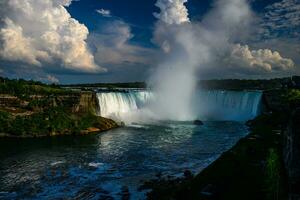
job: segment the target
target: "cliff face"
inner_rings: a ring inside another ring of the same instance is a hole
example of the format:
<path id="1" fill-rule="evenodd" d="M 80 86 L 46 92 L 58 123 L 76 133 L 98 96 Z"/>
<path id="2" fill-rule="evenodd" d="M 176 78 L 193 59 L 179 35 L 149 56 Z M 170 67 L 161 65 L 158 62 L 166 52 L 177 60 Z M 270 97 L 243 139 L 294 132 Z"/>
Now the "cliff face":
<path id="1" fill-rule="evenodd" d="M 0 77 L 0 137 L 35 137 L 72 134 L 83 134 L 107 130 L 118 126 L 114 121 L 97 116 L 99 108 L 96 94 L 90 91 L 78 91 L 66 89 L 55 85 L 48 85 L 33 81 L 19 80 L 12 80 Z"/>
<path id="2" fill-rule="evenodd" d="M 79 98 L 77 97 L 76 101 L 75 102 L 72 106 L 72 111 L 76 113 L 77 112 L 92 112 L 93 114 L 97 114 L 99 109 L 98 99 L 97 98 L 95 93 L 91 92 L 81 92 Z"/>
<path id="3" fill-rule="evenodd" d="M 112 120 L 97 116 L 99 108 L 98 100 L 96 94 L 92 92 L 73 92 L 72 91 L 61 94 L 42 95 L 40 94 L 27 96 L 25 97 L 21 97 L 5 94 L 0 95 L 0 136 L 7 137 L 34 137 L 62 135 L 96 133 L 118 127 L 118 124 Z"/>
<path id="4" fill-rule="evenodd" d="M 14 107 L 18 106 L 22 104 L 21 100 L 17 97 L 8 95 L 0 95 L 0 107 Z"/>
<path id="5" fill-rule="evenodd" d="M 15 96 L 7 95 L 6 94 L 0 95 L 0 108 L 7 110 L 12 110 L 21 112 L 25 110 L 31 110 L 35 112 L 39 112 L 51 107 L 55 107 L 62 106 L 70 112 L 75 113 L 83 113 L 90 112 L 94 114 L 97 114 L 99 107 L 97 98 L 95 93 L 91 92 L 80 92 L 60 95 L 52 95 L 48 96 L 44 95 L 32 95 L 25 99 L 21 99 Z"/>
<path id="6" fill-rule="evenodd" d="M 298 108 L 292 113 L 286 130 L 283 135 L 284 139 L 283 151 L 284 161 L 286 168 L 289 181 L 290 199 L 300 199 L 300 189 L 299 191 L 300 185 L 300 130 L 299 126 L 300 118 L 300 109 Z"/>
<path id="7" fill-rule="evenodd" d="M 282 115 L 286 115 L 287 120 L 286 121 L 282 131 L 283 144 L 282 153 L 288 179 L 289 189 L 289 199 L 300 199 L 300 143 L 300 104 L 298 99 L 299 91 L 295 90 L 271 90 L 267 91 L 264 91 L 263 100 L 266 107 L 268 111 L 281 113 Z"/>

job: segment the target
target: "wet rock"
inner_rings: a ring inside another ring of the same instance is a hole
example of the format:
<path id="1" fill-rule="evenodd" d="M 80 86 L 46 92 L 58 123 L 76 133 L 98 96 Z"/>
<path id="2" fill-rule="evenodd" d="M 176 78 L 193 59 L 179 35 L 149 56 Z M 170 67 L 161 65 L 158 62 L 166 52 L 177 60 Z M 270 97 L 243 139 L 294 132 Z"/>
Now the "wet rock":
<path id="1" fill-rule="evenodd" d="M 193 124 L 196 125 L 204 125 L 204 123 L 200 120 L 194 120 Z"/>

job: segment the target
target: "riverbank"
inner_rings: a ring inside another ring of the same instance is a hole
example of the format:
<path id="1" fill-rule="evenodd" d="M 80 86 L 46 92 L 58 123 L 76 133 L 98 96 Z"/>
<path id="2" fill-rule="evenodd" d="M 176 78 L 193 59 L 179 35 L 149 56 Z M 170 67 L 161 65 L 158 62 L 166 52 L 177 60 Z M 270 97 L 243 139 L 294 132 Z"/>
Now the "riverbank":
<path id="1" fill-rule="evenodd" d="M 105 118 L 98 116 L 93 116 L 93 119 L 89 119 L 91 122 L 88 123 L 93 123 L 92 125 L 84 129 L 83 128 L 79 129 L 78 130 L 76 126 L 71 129 L 65 129 L 62 131 L 58 131 L 40 132 L 38 131 L 31 134 L 23 134 L 25 133 L 19 134 L 14 133 L 16 132 L 6 133 L 0 133 L 0 138 L 34 138 L 49 137 L 67 135 L 81 135 L 96 134 L 110 130 L 116 128 L 120 127 L 119 126 L 116 122 L 110 119 Z M 85 118 L 80 118 L 79 116 L 78 120 L 88 120 Z"/>
<path id="2" fill-rule="evenodd" d="M 147 199 L 158 199 L 162 200 L 179 199 L 205 199 L 220 199 L 224 200 L 243 199 L 286 199 L 299 198 L 299 179 L 299 151 L 299 116 L 299 90 L 274 90 L 264 92 L 264 97 L 265 113 L 253 120 L 248 122 L 251 133 L 241 140 L 231 149 L 223 154 L 214 162 L 200 173 L 194 176 L 188 171 L 184 172 L 184 178 L 163 178 L 159 177 L 153 180 L 146 182 L 140 189 L 151 189 L 152 191 L 147 194 Z"/>

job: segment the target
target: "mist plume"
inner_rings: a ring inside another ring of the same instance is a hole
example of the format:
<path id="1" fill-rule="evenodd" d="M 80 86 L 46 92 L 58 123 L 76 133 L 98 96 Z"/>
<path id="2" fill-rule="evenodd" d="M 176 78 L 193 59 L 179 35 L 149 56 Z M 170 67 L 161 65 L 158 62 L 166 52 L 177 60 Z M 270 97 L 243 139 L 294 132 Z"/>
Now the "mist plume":
<path id="1" fill-rule="evenodd" d="M 197 117 L 194 111 L 194 94 L 196 93 L 197 75 L 197 70 L 213 62 L 215 56 L 225 54 L 233 45 L 231 42 L 239 27 L 247 25 L 252 15 L 246 0 L 218 0 L 213 5 L 213 9 L 203 18 L 201 22 L 195 23 L 188 18 L 188 11 L 185 5 L 188 0 L 158 0 L 156 6 L 160 8 L 160 12 L 153 15 L 158 18 L 155 28 L 154 36 L 153 40 L 159 45 L 164 53 L 162 60 L 148 82 L 153 89 L 156 97 L 151 109 L 160 119 L 177 120 L 192 120 Z"/>

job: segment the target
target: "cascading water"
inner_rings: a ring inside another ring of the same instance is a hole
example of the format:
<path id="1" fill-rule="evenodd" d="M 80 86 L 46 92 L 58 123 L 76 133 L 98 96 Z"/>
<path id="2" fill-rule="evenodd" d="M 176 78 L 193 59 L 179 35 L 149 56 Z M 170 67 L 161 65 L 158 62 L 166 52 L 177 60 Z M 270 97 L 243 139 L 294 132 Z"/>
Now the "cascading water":
<path id="1" fill-rule="evenodd" d="M 134 91 L 118 92 L 107 92 L 97 93 L 98 100 L 100 109 L 100 115 L 104 117 L 107 117 L 112 118 L 116 120 L 124 120 L 125 115 L 128 115 L 127 116 L 132 113 L 136 112 L 146 106 L 147 104 L 150 100 L 152 95 L 151 92 L 146 91 L 142 91 L 132 90 Z"/>
<path id="2" fill-rule="evenodd" d="M 256 117 L 260 111 L 260 105 L 262 93 L 258 91 L 227 91 L 216 90 L 212 91 L 198 91 L 192 102 L 195 113 L 191 114 L 197 119 L 206 120 L 214 120 L 219 121 L 223 120 L 234 121 L 245 121 Z M 116 120 L 125 121 L 138 113 L 139 113 L 138 119 L 141 119 L 141 111 L 151 110 L 151 102 L 155 100 L 155 95 L 149 91 L 144 91 L 131 90 L 124 92 L 105 92 L 97 93 L 100 109 L 100 115 L 104 117 L 112 118 Z M 152 113 L 151 117 L 155 118 L 155 113 Z M 143 112 L 144 115 L 147 112 Z M 156 116 L 159 120 L 159 116 Z"/>
<path id="3" fill-rule="evenodd" d="M 194 106 L 197 111 L 197 115 L 200 119 L 207 120 L 223 120 L 244 121 L 255 118 L 259 114 L 261 110 L 261 102 L 262 92 L 254 91 L 227 91 L 216 90 L 212 91 L 207 91 L 199 92 L 196 102 Z"/>

